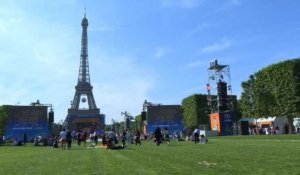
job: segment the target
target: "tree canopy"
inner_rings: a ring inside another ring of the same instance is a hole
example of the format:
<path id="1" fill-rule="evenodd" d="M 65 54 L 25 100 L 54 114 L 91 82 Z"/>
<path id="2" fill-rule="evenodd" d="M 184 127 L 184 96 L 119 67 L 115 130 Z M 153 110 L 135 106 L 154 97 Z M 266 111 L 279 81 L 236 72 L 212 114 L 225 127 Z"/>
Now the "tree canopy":
<path id="1" fill-rule="evenodd" d="M 8 116 L 8 106 L 6 105 L 2 105 L 4 106 L 0 106 L 0 135 L 4 135 L 5 133 L 5 129 Z"/>
<path id="2" fill-rule="evenodd" d="M 270 65 L 260 70 L 252 75 L 250 75 L 249 79 L 243 82 L 242 83 L 243 92 L 241 94 L 240 105 L 243 116 L 260 117 L 267 117 L 272 116 L 283 117 L 287 117 L 289 121 L 290 127 L 290 132 L 292 127 L 292 119 L 296 116 L 300 114 L 300 58 L 285 61 Z"/>

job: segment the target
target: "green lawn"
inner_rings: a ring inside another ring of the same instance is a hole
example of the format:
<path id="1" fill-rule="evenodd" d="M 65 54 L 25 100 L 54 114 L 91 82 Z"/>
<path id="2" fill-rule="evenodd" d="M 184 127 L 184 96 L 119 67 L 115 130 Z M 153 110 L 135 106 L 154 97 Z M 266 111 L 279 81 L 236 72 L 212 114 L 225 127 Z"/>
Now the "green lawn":
<path id="1" fill-rule="evenodd" d="M 34 175 L 39 174 L 43 175 L 48 174 L 54 175 L 59 174 L 63 175 L 72 174 L 84 174 L 125 175 L 130 174 L 157 175 L 176 174 L 180 175 L 205 174 L 300 174 L 300 135 L 279 135 L 277 136 L 249 136 L 227 137 L 215 137 L 209 138 L 208 144 L 202 145 L 189 142 L 182 142 L 172 141 L 168 146 L 162 145 L 158 147 L 149 141 L 142 142 L 142 146 L 130 145 L 128 149 L 124 150 L 108 150 L 101 148 L 80 148 L 74 144 L 72 150 L 61 150 L 60 148 L 44 147 L 43 146 L 35 147 L 30 144 L 21 147 L 11 146 L 0 146 L 0 175 L 11 174 Z"/>

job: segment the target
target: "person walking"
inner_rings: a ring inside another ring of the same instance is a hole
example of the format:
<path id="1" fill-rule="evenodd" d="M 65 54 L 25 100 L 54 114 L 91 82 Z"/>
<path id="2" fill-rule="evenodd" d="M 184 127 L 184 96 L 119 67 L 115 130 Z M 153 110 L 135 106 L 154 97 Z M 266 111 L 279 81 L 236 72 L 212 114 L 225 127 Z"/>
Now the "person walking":
<path id="1" fill-rule="evenodd" d="M 60 139 L 59 139 L 61 142 L 61 146 L 63 150 L 65 149 L 66 145 L 66 136 L 67 134 L 64 128 L 63 129 L 60 133 L 59 136 Z"/>

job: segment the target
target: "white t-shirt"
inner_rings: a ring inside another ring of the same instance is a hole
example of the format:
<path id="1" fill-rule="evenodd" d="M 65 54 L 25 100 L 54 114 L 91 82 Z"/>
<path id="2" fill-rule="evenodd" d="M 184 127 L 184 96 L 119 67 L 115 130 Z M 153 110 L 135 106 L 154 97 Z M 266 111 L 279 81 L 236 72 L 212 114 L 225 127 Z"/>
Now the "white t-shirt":
<path id="1" fill-rule="evenodd" d="M 66 140 L 66 132 L 65 131 L 61 131 L 60 134 L 60 138 L 64 140 Z"/>

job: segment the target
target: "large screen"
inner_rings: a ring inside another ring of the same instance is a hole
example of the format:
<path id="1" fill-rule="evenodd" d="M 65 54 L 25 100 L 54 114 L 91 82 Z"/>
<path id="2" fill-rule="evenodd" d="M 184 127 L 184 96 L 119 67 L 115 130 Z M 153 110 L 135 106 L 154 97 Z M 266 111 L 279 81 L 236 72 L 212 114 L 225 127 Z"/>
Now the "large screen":
<path id="1" fill-rule="evenodd" d="M 148 106 L 147 111 L 147 115 L 148 131 L 149 133 L 153 133 L 157 127 L 161 128 L 168 128 L 169 134 L 173 134 L 173 132 L 183 130 L 181 107 L 180 105 L 161 105 L 157 106 Z"/>
<path id="2" fill-rule="evenodd" d="M 48 136 L 48 128 L 47 111 L 47 107 L 45 106 L 9 106 L 8 113 L 8 119 L 6 127 L 6 139 L 12 139 L 23 140 L 25 134 L 26 134 L 28 141 L 38 136 L 44 136 L 42 137 Z"/>

